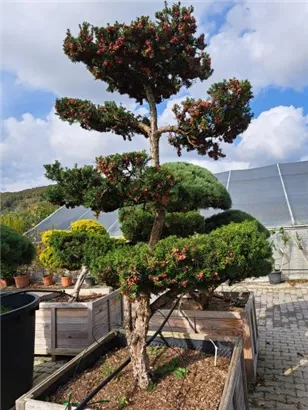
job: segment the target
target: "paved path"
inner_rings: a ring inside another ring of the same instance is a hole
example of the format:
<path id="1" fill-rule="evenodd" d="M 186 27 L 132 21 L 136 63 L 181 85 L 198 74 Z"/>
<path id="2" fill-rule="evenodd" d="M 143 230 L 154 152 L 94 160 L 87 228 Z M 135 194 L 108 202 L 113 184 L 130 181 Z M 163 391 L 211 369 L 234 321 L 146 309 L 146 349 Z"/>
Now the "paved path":
<path id="1" fill-rule="evenodd" d="M 258 365 L 258 382 L 254 393 L 250 395 L 250 408 L 256 410 L 274 409 L 285 410 L 308 410 L 308 285 L 291 286 L 286 284 L 273 286 L 255 283 L 245 283 L 245 286 L 238 286 L 233 290 L 253 290 L 255 294 L 260 341 L 260 349 Z M 64 364 L 65 360 L 52 362 L 50 358 L 36 358 L 34 369 L 34 384 L 37 384 Z M 224 290 L 231 290 L 224 286 Z"/>
<path id="2" fill-rule="evenodd" d="M 281 285 L 277 286 L 247 285 L 248 289 L 253 290 L 255 294 L 259 333 L 260 339 L 258 369 L 258 382 L 254 393 L 250 395 L 250 408 L 257 410 L 271 409 L 288 410 L 308 410 L 308 287 L 303 285 L 299 288 Z"/>
<path id="3" fill-rule="evenodd" d="M 49 375 L 53 373 L 65 364 L 69 359 L 65 359 L 54 361 L 52 361 L 51 357 L 40 356 L 36 356 L 34 362 L 33 384 L 34 386 L 38 384 L 42 381 L 46 379 Z"/>

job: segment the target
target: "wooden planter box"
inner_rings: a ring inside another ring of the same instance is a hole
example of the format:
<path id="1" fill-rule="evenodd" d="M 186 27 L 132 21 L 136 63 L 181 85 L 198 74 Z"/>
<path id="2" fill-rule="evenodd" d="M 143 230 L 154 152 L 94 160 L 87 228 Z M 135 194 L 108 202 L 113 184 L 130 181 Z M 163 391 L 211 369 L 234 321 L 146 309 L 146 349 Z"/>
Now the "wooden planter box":
<path id="1" fill-rule="evenodd" d="M 245 364 L 247 381 L 250 389 L 255 384 L 257 367 L 258 351 L 258 333 L 254 294 L 249 292 L 248 300 L 243 312 L 205 311 L 181 310 L 175 310 L 164 327 L 164 331 L 185 332 L 203 334 L 209 337 L 214 338 L 220 336 L 241 336 L 243 339 L 243 347 Z M 150 330 L 157 330 L 169 311 L 162 309 L 154 314 L 150 322 Z M 239 292 L 221 292 L 227 295 L 235 297 L 239 295 Z"/>
<path id="2" fill-rule="evenodd" d="M 111 293 L 96 300 L 87 302 L 41 302 L 36 315 L 35 342 L 35 354 L 66 355 L 76 355 L 92 344 L 96 340 L 108 333 L 112 328 L 119 328 L 122 326 L 123 318 L 122 299 L 118 289 Z"/>
<path id="3" fill-rule="evenodd" d="M 82 352 L 41 383 L 36 386 L 16 401 L 16 410 L 64 410 L 66 405 L 57 404 L 44 401 L 44 399 L 56 391 L 59 386 L 64 385 L 75 373 L 76 367 L 78 364 L 78 373 L 90 367 L 103 355 L 117 345 L 124 345 L 123 333 L 118 331 L 113 330 L 99 340 L 99 344 L 95 343 L 90 346 L 86 351 Z M 230 341 L 233 347 L 229 371 L 222 394 L 220 404 L 218 410 L 249 410 L 248 399 L 241 338 L 220 338 L 218 344 L 222 346 L 227 343 L 230 347 Z M 181 334 L 164 332 L 162 336 L 166 339 L 181 339 L 184 344 L 193 343 L 199 343 L 199 345 L 204 345 L 204 341 L 208 341 L 207 337 L 203 335 Z"/>

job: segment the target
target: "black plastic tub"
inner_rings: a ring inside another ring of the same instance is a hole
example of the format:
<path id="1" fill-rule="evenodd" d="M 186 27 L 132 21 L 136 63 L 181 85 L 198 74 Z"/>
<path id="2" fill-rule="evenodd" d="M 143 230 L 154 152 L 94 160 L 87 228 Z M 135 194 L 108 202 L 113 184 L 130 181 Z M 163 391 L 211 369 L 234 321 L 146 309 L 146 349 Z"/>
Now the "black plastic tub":
<path id="1" fill-rule="evenodd" d="M 1 314 L 1 376 L 1 410 L 8 410 L 15 404 L 15 400 L 32 388 L 33 378 L 34 349 L 35 327 L 35 312 L 38 308 L 40 298 L 32 294 L 20 293 L 9 295 L 4 292 L 0 294 L 1 307 L 12 309 L 5 313 Z"/>

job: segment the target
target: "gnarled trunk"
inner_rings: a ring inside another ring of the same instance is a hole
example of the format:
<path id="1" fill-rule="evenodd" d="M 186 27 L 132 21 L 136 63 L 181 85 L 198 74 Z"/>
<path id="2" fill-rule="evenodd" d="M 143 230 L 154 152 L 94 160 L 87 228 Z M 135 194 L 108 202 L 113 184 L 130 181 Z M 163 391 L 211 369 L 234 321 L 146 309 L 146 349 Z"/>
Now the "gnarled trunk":
<path id="1" fill-rule="evenodd" d="M 71 295 L 73 300 L 78 301 L 79 297 L 80 290 L 84 281 L 86 277 L 88 272 L 88 268 L 86 266 L 82 266 L 81 270 L 76 282 L 72 295 Z"/>
<path id="2" fill-rule="evenodd" d="M 126 336 L 133 368 L 133 374 L 140 388 L 145 389 L 148 387 L 151 381 L 149 373 L 149 360 L 146 349 L 146 340 L 151 312 L 150 311 L 150 299 L 149 295 L 142 294 L 136 302 L 134 311 L 133 313 L 131 304 L 126 297 L 124 302 L 125 316 L 125 324 Z"/>
<path id="3" fill-rule="evenodd" d="M 215 287 L 211 287 L 209 288 L 201 291 L 201 290 L 196 293 L 197 292 L 193 292 L 190 294 L 193 299 L 197 302 L 201 310 L 205 310 L 208 308 L 211 301 L 212 300 L 215 289 Z"/>

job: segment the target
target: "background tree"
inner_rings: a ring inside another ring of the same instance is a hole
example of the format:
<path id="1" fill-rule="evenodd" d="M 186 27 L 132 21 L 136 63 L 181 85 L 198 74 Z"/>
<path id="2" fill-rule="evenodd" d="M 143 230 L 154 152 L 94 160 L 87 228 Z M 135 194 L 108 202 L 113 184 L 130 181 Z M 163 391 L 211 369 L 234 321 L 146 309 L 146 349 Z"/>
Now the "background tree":
<path id="1" fill-rule="evenodd" d="M 72 296 L 73 300 L 78 300 L 81 287 L 88 273 L 92 269 L 97 273 L 97 258 L 103 256 L 114 247 L 119 247 L 124 243 L 116 239 L 110 238 L 105 228 L 99 222 L 92 220 L 79 220 L 71 224 L 70 230 L 53 230 L 47 231 L 42 234 L 42 242 L 43 248 L 40 253 L 39 259 L 43 267 L 50 269 L 54 268 L 57 269 L 80 270 L 81 271 L 75 284 Z M 117 287 L 119 282 L 117 273 L 113 276 L 105 274 L 106 276 L 101 275 L 102 281 L 108 286 Z"/>
<path id="2" fill-rule="evenodd" d="M 75 37 L 68 31 L 63 46 L 65 54 L 74 62 L 83 62 L 94 77 L 107 83 L 109 91 L 127 94 L 139 104 L 148 103 L 150 117 L 137 116 L 113 102 L 106 102 L 100 106 L 87 101 L 71 98 L 63 98 L 56 101 L 56 110 L 61 119 L 70 123 L 79 123 L 84 129 L 102 132 L 112 132 L 130 140 L 137 134 L 142 135 L 149 140 L 150 158 L 144 153 L 131 153 L 97 158 L 97 167 L 64 169 L 57 163 L 46 167 L 48 177 L 60 184 L 50 190 L 50 198 L 55 203 L 70 206 L 84 205 L 97 212 L 114 210 L 122 207 L 151 203 L 154 219 L 146 254 L 149 258 L 161 236 L 165 220 L 166 207 L 169 202 L 176 202 L 176 186 L 172 173 L 160 166 L 159 144 L 162 136 L 167 133 L 169 143 L 175 147 L 180 156 L 183 149 L 211 157 L 216 160 L 224 156 L 220 142 L 232 143 L 239 134 L 246 130 L 252 118 L 249 105 L 252 95 L 250 82 L 233 79 L 216 83 L 209 88 L 207 100 L 188 98 L 180 105 L 175 105 L 173 109 L 177 125 L 158 127 L 157 104 L 177 93 L 182 87 L 189 88 L 195 80 L 207 80 L 212 73 L 211 60 L 205 49 L 204 35 L 195 37 L 197 28 L 192 7 L 182 7 L 178 3 L 169 8 L 166 3 L 164 10 L 156 13 L 156 20 L 143 16 L 128 24 L 117 23 L 103 27 L 95 27 L 87 23 L 81 24 L 79 34 Z M 150 314 L 150 288 L 143 287 L 138 294 L 134 293 L 136 308 L 132 314 L 130 302 L 125 297 L 126 315 L 125 328 L 135 376 L 140 387 L 145 388 L 150 382 L 147 356 L 145 346 Z"/>
<path id="3" fill-rule="evenodd" d="M 27 265 L 31 263 L 35 256 L 35 249 L 32 243 L 28 238 L 13 230 L 7 227 L 8 226 L 0 225 L 1 235 L 1 275 L 5 278 L 11 278 L 15 275 L 18 268 L 23 265 Z"/>

